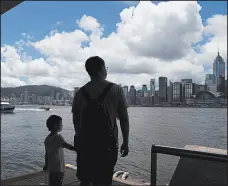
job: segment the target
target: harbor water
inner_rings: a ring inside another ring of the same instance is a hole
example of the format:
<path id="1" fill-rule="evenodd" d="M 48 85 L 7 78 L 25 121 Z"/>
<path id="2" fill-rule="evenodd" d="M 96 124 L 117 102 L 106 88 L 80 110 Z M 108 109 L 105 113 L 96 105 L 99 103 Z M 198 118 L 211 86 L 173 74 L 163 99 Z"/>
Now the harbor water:
<path id="1" fill-rule="evenodd" d="M 150 148 L 153 143 L 160 145 L 172 146 L 182 148 L 186 145 L 197 145 L 225 149 L 227 148 L 227 108 L 167 108 L 133 107 L 129 108 L 130 126 L 130 138 L 129 142 L 130 150 L 129 156 L 125 158 L 119 158 L 115 169 L 118 170 L 128 171 L 132 177 L 149 182 L 150 180 Z M 25 106 L 17 106 L 15 110 L 14 114 L 1 114 L 1 179 L 18 176 L 24 174 L 34 171 L 41 170 L 44 164 L 44 140 L 48 133 L 45 121 L 52 114 L 59 114 L 63 119 L 63 130 L 61 133 L 65 140 L 73 144 L 74 129 L 72 122 L 71 107 L 63 107 L 53 106 L 50 111 L 44 111 L 39 109 L 39 107 Z M 158 155 L 158 184 L 164 184 L 168 183 L 175 169 L 178 159 L 177 157 L 162 155 Z M 64 149 L 66 162 L 75 165 L 76 153 Z M 122 140 L 121 131 L 119 131 L 120 145 Z"/>

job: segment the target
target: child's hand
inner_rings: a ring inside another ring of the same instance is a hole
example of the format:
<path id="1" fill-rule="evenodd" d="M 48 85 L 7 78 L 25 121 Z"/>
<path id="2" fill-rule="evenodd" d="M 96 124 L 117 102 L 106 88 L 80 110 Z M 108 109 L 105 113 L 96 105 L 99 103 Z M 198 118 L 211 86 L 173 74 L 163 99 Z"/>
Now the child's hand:
<path id="1" fill-rule="evenodd" d="M 47 171 L 47 166 L 46 164 L 43 168 L 43 171 Z"/>

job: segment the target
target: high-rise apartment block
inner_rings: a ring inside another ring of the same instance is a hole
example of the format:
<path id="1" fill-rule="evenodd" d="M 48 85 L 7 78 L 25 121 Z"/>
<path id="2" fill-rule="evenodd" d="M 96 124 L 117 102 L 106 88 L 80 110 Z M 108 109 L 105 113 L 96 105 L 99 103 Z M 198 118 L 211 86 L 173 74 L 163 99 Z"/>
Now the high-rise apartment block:
<path id="1" fill-rule="evenodd" d="M 167 77 L 159 77 L 159 101 L 160 103 L 164 103 L 167 102 Z"/>
<path id="2" fill-rule="evenodd" d="M 183 96 L 182 92 L 183 88 L 182 90 L 182 83 L 180 82 L 174 82 L 173 85 L 173 102 L 176 103 L 181 104 L 182 102 L 182 94 Z"/>
<path id="3" fill-rule="evenodd" d="M 151 79 L 150 82 L 150 96 L 153 96 L 155 92 L 155 79 Z"/>
<path id="4" fill-rule="evenodd" d="M 130 86 L 129 95 L 129 99 L 130 105 L 136 105 L 136 90 L 134 86 L 132 86 L 134 85 Z"/>

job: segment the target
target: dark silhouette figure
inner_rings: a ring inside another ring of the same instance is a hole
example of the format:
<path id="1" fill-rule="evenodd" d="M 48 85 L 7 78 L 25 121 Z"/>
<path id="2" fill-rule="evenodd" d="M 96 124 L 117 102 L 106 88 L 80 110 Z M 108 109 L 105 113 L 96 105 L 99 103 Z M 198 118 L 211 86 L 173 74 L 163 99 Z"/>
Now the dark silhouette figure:
<path id="1" fill-rule="evenodd" d="M 92 81 L 90 81 L 78 90 L 75 95 L 72 107 L 73 119 L 75 130 L 75 135 L 74 144 L 77 151 L 77 178 L 81 181 L 81 185 L 88 185 L 91 183 L 94 185 L 112 185 L 112 178 L 118 155 L 118 129 L 116 121 L 117 114 L 119 116 L 121 129 L 123 137 L 123 143 L 120 148 L 121 156 L 124 157 L 128 155 L 129 149 L 128 145 L 129 131 L 129 122 L 127 108 L 127 103 L 121 87 L 106 80 L 107 74 L 107 69 L 104 60 L 97 56 L 88 58 L 85 64 L 85 67 Z"/>
<path id="2" fill-rule="evenodd" d="M 58 134 L 62 129 L 63 125 L 62 124 L 62 118 L 56 115 L 52 115 L 47 119 L 46 123 L 48 130 L 49 128 L 50 133 L 46 138 L 44 142 L 45 146 L 46 153 L 45 154 L 45 165 L 43 168 L 44 171 L 48 171 L 49 176 L 49 183 L 47 183 L 51 186 L 61 186 L 63 182 L 64 175 L 65 169 L 65 165 L 63 148 L 66 148 L 70 150 L 75 150 L 74 146 L 68 144 L 60 134 Z"/>

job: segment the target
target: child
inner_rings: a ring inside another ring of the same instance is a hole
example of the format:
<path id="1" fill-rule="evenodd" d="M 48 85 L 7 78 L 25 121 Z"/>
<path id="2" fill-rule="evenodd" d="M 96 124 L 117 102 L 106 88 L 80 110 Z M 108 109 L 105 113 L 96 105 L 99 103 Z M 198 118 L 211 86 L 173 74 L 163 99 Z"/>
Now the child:
<path id="1" fill-rule="evenodd" d="M 44 142 L 45 146 L 46 153 L 45 154 L 45 165 L 43 169 L 44 171 L 48 171 L 49 175 L 49 185 L 54 186 L 61 186 L 63 182 L 65 167 L 64 157 L 64 153 L 63 148 L 66 148 L 70 150 L 75 150 L 75 148 L 71 145 L 66 142 L 60 134 L 58 134 L 62 129 L 63 125 L 62 124 L 62 118 L 56 115 L 52 115 L 47 119 L 46 123 L 48 130 L 49 128 L 50 133 L 46 138 Z"/>

